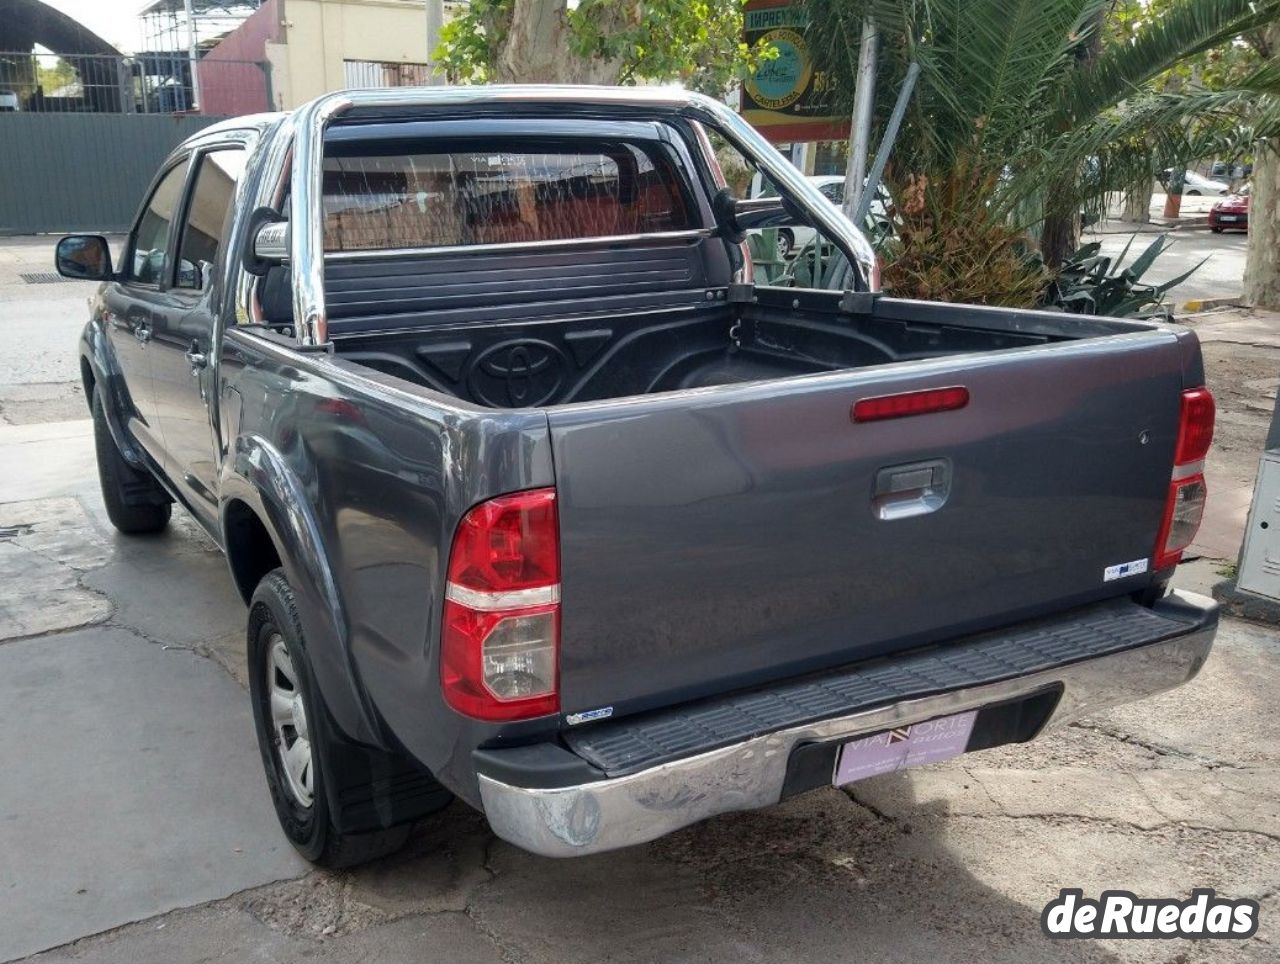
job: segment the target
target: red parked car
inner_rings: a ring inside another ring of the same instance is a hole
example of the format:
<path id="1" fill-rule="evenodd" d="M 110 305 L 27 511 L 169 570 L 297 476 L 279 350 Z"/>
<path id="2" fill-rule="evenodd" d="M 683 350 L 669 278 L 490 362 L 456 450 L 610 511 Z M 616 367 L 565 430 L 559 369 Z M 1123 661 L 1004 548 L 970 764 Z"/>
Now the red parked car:
<path id="1" fill-rule="evenodd" d="M 1245 185 L 1239 193 L 1231 195 L 1215 203 L 1209 212 L 1209 224 L 1212 231 L 1218 233 L 1231 229 L 1248 230 L 1250 198 L 1249 186 Z"/>

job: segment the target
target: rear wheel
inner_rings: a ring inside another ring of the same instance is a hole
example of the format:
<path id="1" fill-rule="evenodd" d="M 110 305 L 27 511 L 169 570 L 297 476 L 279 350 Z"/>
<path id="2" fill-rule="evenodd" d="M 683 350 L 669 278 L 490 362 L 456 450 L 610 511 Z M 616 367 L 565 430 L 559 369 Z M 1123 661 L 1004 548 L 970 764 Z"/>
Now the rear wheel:
<path id="1" fill-rule="evenodd" d="M 341 828 L 331 808 L 331 789 L 340 798 L 371 799 L 375 792 L 359 765 L 375 752 L 378 756 L 377 772 L 404 783 L 404 773 L 413 773 L 428 802 L 414 816 L 445 806 L 452 796 L 416 765 L 383 752 L 355 747 L 340 736 L 316 688 L 295 598 L 282 570 L 276 569 L 263 578 L 254 594 L 248 621 L 248 664 L 255 725 L 269 788 L 281 827 L 295 848 L 309 861 L 331 868 L 351 866 L 384 856 L 402 848 L 412 829 L 412 821 L 353 832 Z M 349 773 L 335 762 L 348 758 L 354 762 Z"/>
<path id="2" fill-rule="evenodd" d="M 92 404 L 95 450 L 103 498 L 109 520 L 121 533 L 142 534 L 157 532 L 165 528 L 171 516 L 172 509 L 170 497 L 153 475 L 145 469 L 132 466 L 122 456 L 108 426 L 101 386 L 94 389 Z"/>
<path id="3" fill-rule="evenodd" d="M 785 260 L 790 257 L 795 245 L 795 239 L 793 233 L 788 230 L 782 229 L 777 232 L 776 245 L 776 251 L 777 257 L 781 260 Z"/>
<path id="4" fill-rule="evenodd" d="M 1212 227 L 1211 230 L 1213 233 L 1220 234 L 1224 232 L 1224 228 L 1220 227 Z"/>
<path id="5" fill-rule="evenodd" d="M 1187 196 L 1201 196 L 1201 192 L 1197 189 L 1192 189 L 1185 192 Z"/>

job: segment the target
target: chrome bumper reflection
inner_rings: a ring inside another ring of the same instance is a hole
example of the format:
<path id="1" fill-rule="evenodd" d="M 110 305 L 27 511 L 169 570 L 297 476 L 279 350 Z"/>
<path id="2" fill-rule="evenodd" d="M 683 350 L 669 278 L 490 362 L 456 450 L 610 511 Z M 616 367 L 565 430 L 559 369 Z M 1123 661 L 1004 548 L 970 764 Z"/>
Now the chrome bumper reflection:
<path id="1" fill-rule="evenodd" d="M 1064 690 L 1046 729 L 1178 686 L 1197 675 L 1211 649 L 1217 624 L 1209 625 L 1157 643 L 1016 678 L 911 700 L 779 731 L 622 777 L 556 789 L 534 789 L 512 786 L 480 773 L 479 784 L 485 813 L 496 835 L 530 852 L 553 857 L 581 856 L 647 842 L 711 816 L 772 805 L 780 801 L 792 749 L 799 743 L 846 739 L 1033 694 L 1057 683 Z M 1182 603 L 1212 611 L 1211 599 L 1179 592 Z"/>

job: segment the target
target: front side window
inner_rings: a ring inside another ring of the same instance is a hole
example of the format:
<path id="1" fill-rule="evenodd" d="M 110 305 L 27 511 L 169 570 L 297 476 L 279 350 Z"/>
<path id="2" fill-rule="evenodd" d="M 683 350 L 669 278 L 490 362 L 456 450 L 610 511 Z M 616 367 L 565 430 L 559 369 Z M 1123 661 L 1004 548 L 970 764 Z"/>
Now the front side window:
<path id="1" fill-rule="evenodd" d="M 166 255 L 171 227 L 179 205 L 185 180 L 186 166 L 184 161 L 170 169 L 157 186 L 147 204 L 130 244 L 130 254 L 127 260 L 129 280 L 144 284 L 160 284 L 165 275 Z"/>
<path id="2" fill-rule="evenodd" d="M 216 264 L 234 199 L 236 187 L 246 162 L 247 153 L 243 148 L 215 150 L 206 154 L 200 160 L 180 240 L 177 286 L 181 288 L 201 288 L 209 267 Z"/>
<path id="3" fill-rule="evenodd" d="M 567 146 L 517 141 L 508 143 L 399 150 L 393 153 L 376 153 L 367 145 L 350 145 L 338 156 L 326 156 L 324 178 L 325 246 L 328 251 L 454 246 L 592 238 L 680 230 L 697 227 L 678 168 L 662 143 L 616 142 Z"/>

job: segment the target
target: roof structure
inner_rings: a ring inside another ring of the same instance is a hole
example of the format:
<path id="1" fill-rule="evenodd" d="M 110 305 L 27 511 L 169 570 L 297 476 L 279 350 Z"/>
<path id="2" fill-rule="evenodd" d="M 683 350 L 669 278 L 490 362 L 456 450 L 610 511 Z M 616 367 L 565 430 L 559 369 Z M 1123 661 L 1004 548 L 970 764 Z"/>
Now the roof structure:
<path id="1" fill-rule="evenodd" d="M 117 49 L 74 19 L 38 0 L 0 0 L 0 51 L 28 52 L 36 43 L 59 55 L 94 54 L 119 55 Z"/>

